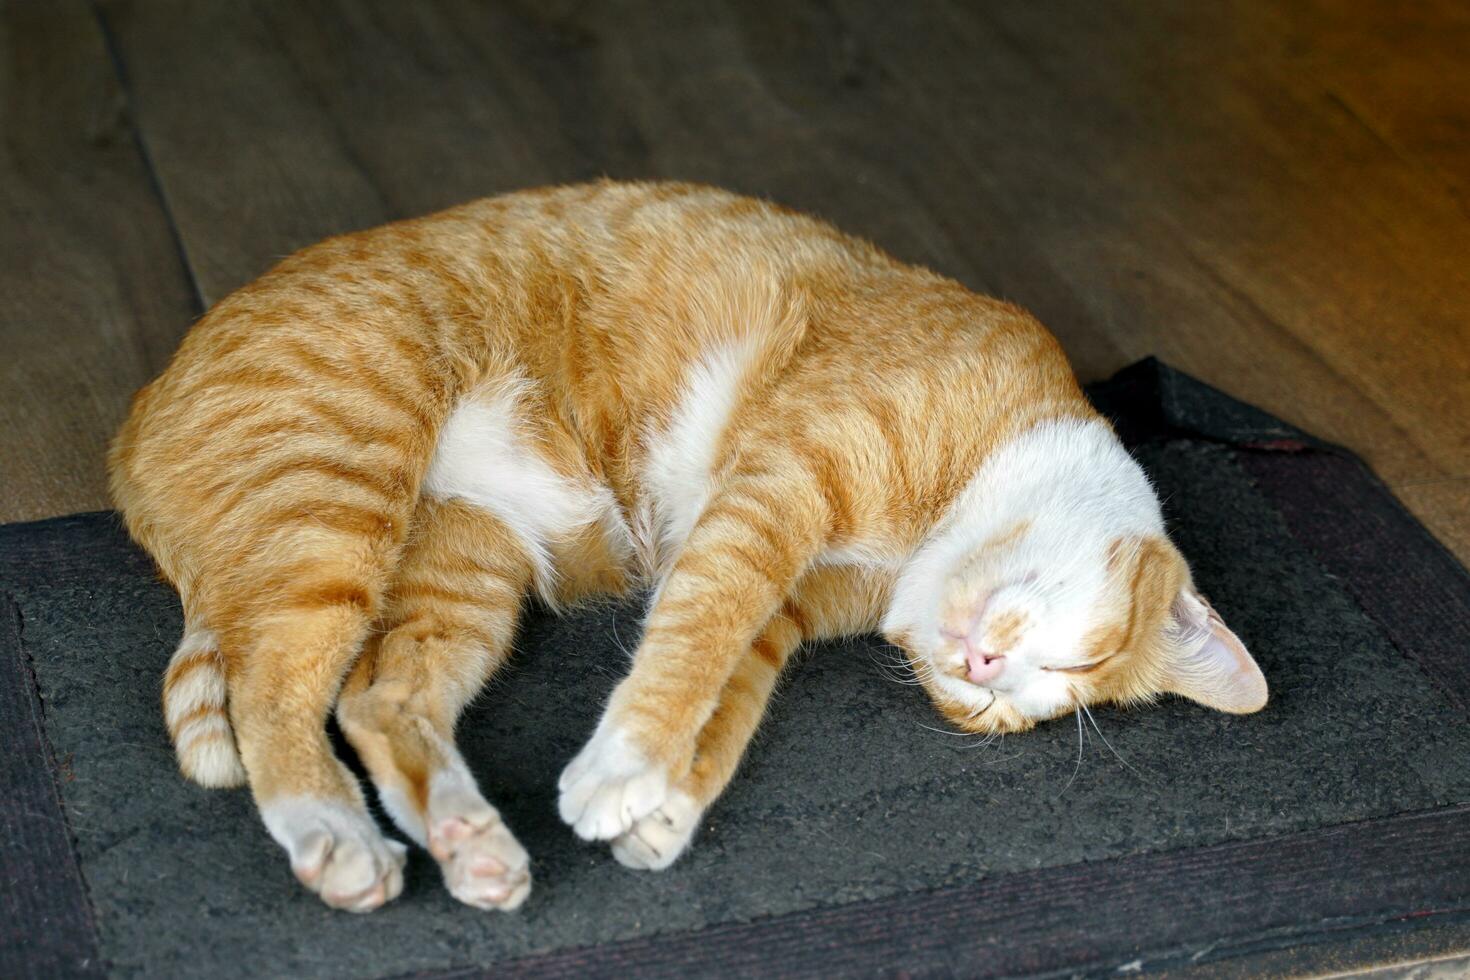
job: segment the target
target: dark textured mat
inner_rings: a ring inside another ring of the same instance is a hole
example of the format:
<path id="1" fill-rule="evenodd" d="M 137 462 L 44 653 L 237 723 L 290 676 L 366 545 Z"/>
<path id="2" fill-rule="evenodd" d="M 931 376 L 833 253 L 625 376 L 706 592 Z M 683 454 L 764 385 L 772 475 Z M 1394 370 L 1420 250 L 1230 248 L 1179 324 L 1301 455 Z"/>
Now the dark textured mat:
<path id="1" fill-rule="evenodd" d="M 554 816 L 554 778 L 587 734 L 637 635 L 638 607 L 608 604 L 561 619 L 533 612 L 512 665 L 464 719 L 461 745 L 486 792 L 533 855 L 536 890 L 515 916 L 474 912 L 450 900 L 425 854 L 412 857 L 403 898 L 368 918 L 330 912 L 299 888 L 241 792 L 204 792 L 177 777 L 157 705 L 161 673 L 181 629 L 177 600 L 108 514 L 0 528 L 0 580 L 18 615 L 20 659 L 0 681 L 15 688 L 33 668 L 86 890 L 74 882 L 72 919 L 94 909 L 101 954 L 116 975 L 386 976 L 512 961 L 524 972 L 747 969 L 839 967 L 856 972 L 922 962 L 931 973 L 1111 968 L 1221 955 L 1275 934 L 1284 943 L 1329 920 L 1354 927 L 1470 910 L 1470 876 L 1453 873 L 1465 853 L 1470 747 L 1461 691 L 1467 620 L 1463 570 L 1450 561 L 1421 618 L 1410 595 L 1363 602 L 1331 537 L 1312 530 L 1314 473 L 1294 485 L 1295 466 L 1347 465 L 1328 484 L 1359 489 L 1352 506 L 1378 520 L 1380 537 L 1355 535 L 1365 570 L 1405 556 L 1419 568 L 1447 558 L 1350 459 L 1167 369 L 1146 363 L 1093 393 L 1130 439 L 1164 495 L 1172 529 L 1203 587 L 1261 661 L 1274 697 L 1261 715 L 1232 719 L 1175 700 L 1147 710 L 1095 712 L 1108 744 L 1085 732 L 1066 719 L 989 746 L 946 733 L 922 694 L 885 676 L 886 647 L 872 638 L 813 648 L 793 671 L 741 773 L 682 862 L 658 876 L 624 871 L 600 848 L 578 843 Z M 1260 908 L 1230 918 L 1208 904 L 1227 887 L 1269 887 L 1286 866 L 1266 843 L 1281 837 L 1315 858 L 1292 873 L 1332 887 L 1274 911 L 1269 929 Z M 1095 911 L 1112 891 L 1108 868 L 1137 868 L 1137 881 L 1196 881 L 1177 911 L 1146 895 L 1122 926 Z M 2 813 L 11 818 L 21 777 L 36 781 L 37 756 L 7 769 Z M 1437 840 L 1437 877 L 1410 888 L 1406 854 L 1429 854 Z M 1057 922 L 1049 895 L 1093 894 L 1101 897 Z M 1423 655 L 1403 645 L 1427 634 L 1449 638 Z M 944 922 L 943 938 L 919 950 L 926 923 Z M 89 921 L 52 920 L 90 942 Z M 1382 832 L 1366 821 L 1419 811 Z M 984 936 L 962 935 L 985 914 Z M 824 941 L 833 955 L 809 960 Z"/>

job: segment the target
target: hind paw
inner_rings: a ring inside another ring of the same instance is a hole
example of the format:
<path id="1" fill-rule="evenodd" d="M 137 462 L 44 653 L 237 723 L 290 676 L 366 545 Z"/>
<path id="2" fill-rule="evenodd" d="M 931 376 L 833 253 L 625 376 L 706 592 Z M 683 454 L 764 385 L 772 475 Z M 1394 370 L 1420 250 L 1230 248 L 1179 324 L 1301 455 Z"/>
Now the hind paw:
<path id="1" fill-rule="evenodd" d="M 440 864 L 446 887 L 457 900 L 478 908 L 510 911 L 519 907 L 528 897 L 531 887 L 528 856 L 491 806 L 480 799 L 466 799 L 447 803 L 435 800 L 428 823 L 428 850 Z"/>
<path id="2" fill-rule="evenodd" d="M 261 808 L 265 823 L 272 836 L 289 852 L 292 869 L 298 880 L 331 907 L 354 912 L 370 912 L 396 897 L 402 892 L 406 848 L 401 843 L 384 837 L 367 814 L 341 802 L 301 798 L 274 801 Z"/>

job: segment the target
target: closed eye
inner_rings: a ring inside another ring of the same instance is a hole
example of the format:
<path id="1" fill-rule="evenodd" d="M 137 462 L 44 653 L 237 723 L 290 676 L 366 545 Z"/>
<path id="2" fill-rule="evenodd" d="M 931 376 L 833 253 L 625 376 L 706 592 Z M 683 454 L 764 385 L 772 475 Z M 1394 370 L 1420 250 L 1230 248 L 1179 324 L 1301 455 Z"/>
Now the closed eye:
<path id="1" fill-rule="evenodd" d="M 1116 655 L 1111 654 L 1098 660 L 1078 665 L 1054 667 L 1043 667 L 1042 670 L 1072 674 L 1085 674 L 1095 671 Z"/>

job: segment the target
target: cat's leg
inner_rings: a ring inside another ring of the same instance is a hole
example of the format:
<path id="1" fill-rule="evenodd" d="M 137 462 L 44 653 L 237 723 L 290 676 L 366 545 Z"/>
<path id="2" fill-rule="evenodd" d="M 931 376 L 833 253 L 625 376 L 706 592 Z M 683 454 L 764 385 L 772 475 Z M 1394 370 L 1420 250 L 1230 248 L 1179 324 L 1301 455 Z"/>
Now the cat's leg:
<path id="1" fill-rule="evenodd" d="M 726 479 L 703 510 L 655 600 L 630 673 L 617 687 L 590 741 L 564 771 L 559 783 L 561 816 L 583 839 L 614 839 L 664 803 L 670 787 L 691 767 L 699 734 L 714 713 L 727 681 L 823 545 L 828 521 L 827 496 L 798 459 L 747 450 L 744 464 Z"/>
<path id="2" fill-rule="evenodd" d="M 761 720 L 784 665 L 799 644 L 874 630 L 887 603 L 891 582 L 890 574 L 851 567 L 816 568 L 803 576 L 726 683 L 717 708 L 699 734 L 695 758 L 688 772 L 673 785 L 664 802 L 612 842 L 612 852 L 619 862 L 630 868 L 660 870 L 667 867 L 686 849 L 707 809 L 727 786 Z"/>
<path id="3" fill-rule="evenodd" d="M 461 711 L 510 652 L 518 612 L 532 575 L 532 565 L 520 540 L 492 513 L 460 501 L 421 501 L 413 531 L 390 588 L 384 622 L 392 628 L 363 654 L 344 687 L 337 710 L 340 725 L 368 770 L 386 810 L 403 832 L 430 852 L 440 865 L 446 886 L 457 899 L 479 908 L 511 910 L 523 903 L 530 891 L 529 857 L 482 794 L 454 743 L 454 728 Z"/>
<path id="4" fill-rule="evenodd" d="M 301 547 L 292 561 L 270 555 L 256 566 L 244 560 L 238 580 L 252 583 L 234 602 L 218 601 L 208 615 L 218 634 L 228 680 L 229 714 L 244 770 L 268 832 L 288 853 L 295 876 L 331 907 L 366 913 L 399 895 L 405 847 L 384 837 L 367 811 L 357 780 L 333 753 L 324 725 L 344 677 L 361 647 L 387 576 L 383 557 L 373 545 L 326 532 L 324 548 Z"/>

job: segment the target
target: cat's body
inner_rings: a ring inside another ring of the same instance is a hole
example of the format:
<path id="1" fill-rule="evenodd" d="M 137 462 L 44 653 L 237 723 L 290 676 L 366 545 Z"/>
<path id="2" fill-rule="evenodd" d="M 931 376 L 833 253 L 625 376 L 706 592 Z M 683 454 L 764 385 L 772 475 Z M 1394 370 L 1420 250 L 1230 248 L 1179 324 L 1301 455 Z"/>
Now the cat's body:
<path id="1" fill-rule="evenodd" d="M 808 217 L 690 184 L 596 184 L 511 195 L 331 240 L 300 253 L 214 307 L 189 336 L 166 373 L 141 393 L 112 453 L 114 493 L 131 529 L 184 598 L 187 632 L 165 680 L 165 713 L 185 774 L 210 786 L 248 782 L 300 879 L 333 905 L 365 911 L 398 893 L 403 849 L 377 832 L 322 729 L 333 707 L 396 823 L 436 857 L 455 896 L 482 907 L 515 908 L 530 889 L 526 856 L 479 792 L 452 743 L 457 713 L 507 655 L 523 596 L 532 590 L 554 603 L 649 583 L 655 596 L 640 649 L 590 743 L 562 776 L 561 814 L 583 838 L 608 840 L 626 865 L 662 868 L 677 856 L 734 770 L 787 657 L 804 640 L 880 629 L 904 647 L 937 704 L 957 723 L 976 730 L 1020 729 L 1091 700 L 1138 700 L 1171 689 L 1233 711 L 1263 704 L 1265 685 L 1243 648 L 1194 594 L 1144 478 L 1080 394 L 1056 341 L 1024 312 L 897 261 Z"/>

